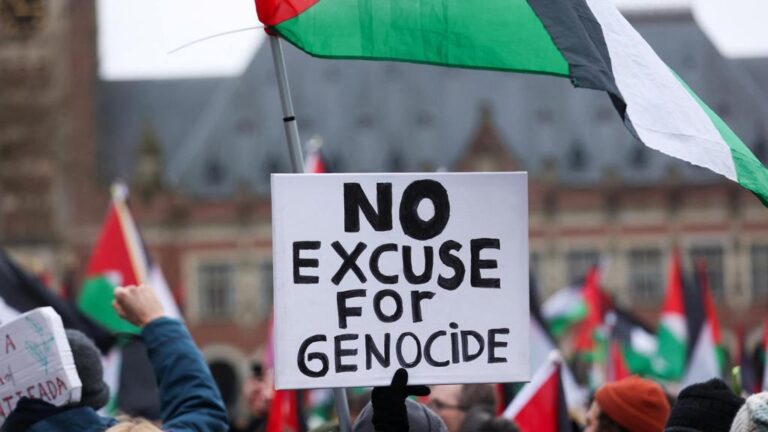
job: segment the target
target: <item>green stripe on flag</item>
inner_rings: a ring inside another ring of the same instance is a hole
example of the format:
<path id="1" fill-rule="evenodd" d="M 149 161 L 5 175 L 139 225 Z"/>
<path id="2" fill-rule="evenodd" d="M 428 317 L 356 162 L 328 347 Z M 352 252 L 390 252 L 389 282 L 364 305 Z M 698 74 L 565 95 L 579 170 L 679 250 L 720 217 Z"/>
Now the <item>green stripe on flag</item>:
<path id="1" fill-rule="evenodd" d="M 301 49 L 317 57 L 393 60 L 470 68 L 490 69 L 554 75 L 564 77 L 569 77 L 569 65 L 526 0 L 485 0 L 481 2 L 438 0 L 414 2 L 410 0 L 322 0 L 294 18 L 281 23 L 275 27 L 283 37 Z"/>
<path id="2" fill-rule="evenodd" d="M 768 171 L 761 161 L 757 158 L 737 135 L 732 130 L 688 85 L 682 78 L 675 74 L 679 81 L 707 115 L 731 151 L 731 155 L 737 172 L 737 182 L 754 193 L 761 201 L 766 206 L 768 206 Z"/>
<path id="3" fill-rule="evenodd" d="M 123 333 L 140 334 L 140 329 L 119 317 L 119 316 L 112 306 L 114 299 L 114 286 L 106 277 L 96 276 L 86 280 L 78 299 L 78 305 L 81 311 L 90 318 L 102 325 L 114 333 Z"/>
<path id="4" fill-rule="evenodd" d="M 547 325 L 550 331 L 555 338 L 559 338 L 572 327 L 586 318 L 587 314 L 587 306 L 583 301 L 579 301 L 573 308 L 568 310 L 566 313 L 552 317 L 547 321 Z"/>

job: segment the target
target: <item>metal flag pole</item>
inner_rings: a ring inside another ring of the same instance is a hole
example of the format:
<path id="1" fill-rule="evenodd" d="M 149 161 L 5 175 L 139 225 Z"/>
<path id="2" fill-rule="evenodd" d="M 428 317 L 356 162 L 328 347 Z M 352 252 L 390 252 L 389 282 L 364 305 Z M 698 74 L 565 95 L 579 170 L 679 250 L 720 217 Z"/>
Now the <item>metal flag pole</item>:
<path id="1" fill-rule="evenodd" d="M 270 34 L 269 37 L 274 65 L 276 73 L 278 88 L 282 106 L 284 127 L 291 161 L 291 168 L 294 173 L 304 173 L 304 168 L 298 128 L 293 108 L 281 41 L 278 36 Z M 351 419 L 345 388 L 334 388 L 333 391 L 336 411 L 341 432 L 351 432 Z"/>

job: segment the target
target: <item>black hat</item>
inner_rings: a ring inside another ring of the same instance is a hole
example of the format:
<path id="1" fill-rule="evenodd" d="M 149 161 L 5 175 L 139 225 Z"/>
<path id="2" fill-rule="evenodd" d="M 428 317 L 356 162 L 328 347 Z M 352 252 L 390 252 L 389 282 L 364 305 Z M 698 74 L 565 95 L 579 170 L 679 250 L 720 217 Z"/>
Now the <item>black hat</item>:
<path id="1" fill-rule="evenodd" d="M 77 372 L 82 384 L 82 395 L 79 405 L 84 406 L 88 406 L 96 410 L 100 409 L 106 405 L 109 399 L 109 389 L 107 385 L 103 380 L 103 370 L 100 351 L 98 350 L 93 341 L 80 331 L 74 330 L 67 330 L 66 333 L 73 356 Z"/>
<path id="2" fill-rule="evenodd" d="M 677 401 L 673 407 L 664 432 L 704 431 L 711 432 L 728 432 L 735 415 L 744 403 L 744 399 L 734 394 L 731 390 L 721 379 L 712 379 L 706 382 L 692 385 L 682 390 L 678 396 Z"/>

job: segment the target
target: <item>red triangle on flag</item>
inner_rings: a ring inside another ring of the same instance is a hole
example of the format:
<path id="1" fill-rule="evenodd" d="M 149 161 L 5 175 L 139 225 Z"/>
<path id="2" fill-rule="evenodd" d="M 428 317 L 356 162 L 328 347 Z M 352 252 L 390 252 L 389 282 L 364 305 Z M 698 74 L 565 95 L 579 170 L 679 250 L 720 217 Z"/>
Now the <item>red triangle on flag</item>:
<path id="1" fill-rule="evenodd" d="M 136 285 L 141 282 L 141 278 L 137 273 L 135 260 L 140 257 L 132 257 L 129 241 L 126 237 L 125 227 L 118 211 L 114 203 L 109 208 L 107 217 L 92 253 L 86 272 L 88 276 L 102 275 L 114 273 L 120 276 L 120 285 Z"/>

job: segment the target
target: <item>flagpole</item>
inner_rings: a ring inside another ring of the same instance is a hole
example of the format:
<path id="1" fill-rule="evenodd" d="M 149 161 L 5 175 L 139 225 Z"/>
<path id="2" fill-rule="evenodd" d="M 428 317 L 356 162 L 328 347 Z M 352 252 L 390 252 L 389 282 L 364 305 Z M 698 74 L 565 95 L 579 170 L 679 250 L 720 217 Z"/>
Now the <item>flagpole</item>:
<path id="1" fill-rule="evenodd" d="M 291 97 L 281 41 L 278 36 L 269 33 L 269 37 L 283 114 L 283 120 L 291 163 L 292 173 L 304 173 L 304 168 L 298 128 Z M 351 432 L 351 419 L 346 392 L 345 388 L 333 388 L 335 406 L 341 432 Z"/>

